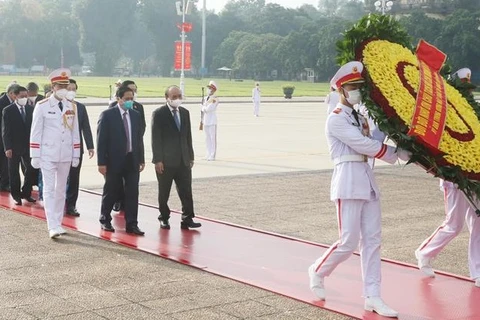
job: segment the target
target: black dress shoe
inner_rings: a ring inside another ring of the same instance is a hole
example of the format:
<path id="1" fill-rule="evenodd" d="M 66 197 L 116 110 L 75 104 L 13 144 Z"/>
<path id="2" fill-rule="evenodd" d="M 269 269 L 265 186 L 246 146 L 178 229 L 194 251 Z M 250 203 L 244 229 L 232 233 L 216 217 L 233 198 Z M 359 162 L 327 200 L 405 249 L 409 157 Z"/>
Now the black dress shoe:
<path id="1" fill-rule="evenodd" d="M 112 223 L 101 223 L 101 229 L 108 232 L 115 232 L 115 230 L 111 224 Z"/>
<path id="2" fill-rule="evenodd" d="M 23 200 L 24 198 L 27 202 L 34 203 L 36 202 L 36 199 L 35 199 L 30 196 L 26 197 L 23 197 Z"/>
<path id="3" fill-rule="evenodd" d="M 170 225 L 168 221 L 166 221 L 160 220 L 160 227 L 161 229 L 165 229 L 169 230 L 170 229 Z"/>
<path id="4" fill-rule="evenodd" d="M 77 210 L 76 208 L 68 208 L 66 212 L 67 215 L 75 217 L 79 217 L 80 215 L 80 214 Z"/>
<path id="5" fill-rule="evenodd" d="M 118 212 L 124 209 L 123 203 L 121 202 L 116 202 L 113 207 L 113 211 L 117 211 Z"/>
<path id="6" fill-rule="evenodd" d="M 22 201 L 20 197 L 12 197 L 16 205 L 22 205 Z"/>
<path id="7" fill-rule="evenodd" d="M 142 236 L 146 233 L 142 231 L 137 227 L 139 226 L 134 226 L 126 228 L 126 233 L 131 234 L 133 234 Z"/>
<path id="8" fill-rule="evenodd" d="M 189 221 L 182 221 L 181 224 L 181 229 L 199 228 L 201 227 L 201 223 L 193 222 L 195 221 L 191 220 Z"/>

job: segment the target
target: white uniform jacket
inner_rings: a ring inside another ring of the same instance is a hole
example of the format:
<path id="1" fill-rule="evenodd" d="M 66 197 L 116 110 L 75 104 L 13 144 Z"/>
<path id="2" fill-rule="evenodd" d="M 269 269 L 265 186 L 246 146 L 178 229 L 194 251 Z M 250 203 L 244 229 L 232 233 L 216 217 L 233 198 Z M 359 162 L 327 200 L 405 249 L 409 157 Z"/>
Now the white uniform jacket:
<path id="1" fill-rule="evenodd" d="M 202 121 L 204 126 L 215 125 L 217 124 L 217 117 L 216 113 L 219 101 L 217 97 L 215 96 L 210 96 L 206 98 L 205 99 L 201 110 L 203 113 L 203 121 Z"/>
<path id="2" fill-rule="evenodd" d="M 257 103 L 261 102 L 261 93 L 260 89 L 256 88 L 255 87 L 252 91 L 252 98 L 253 102 L 259 102 Z"/>
<path id="3" fill-rule="evenodd" d="M 64 98 L 62 102 L 63 108 L 62 112 L 58 105 L 58 101 L 53 94 L 49 98 L 39 101 L 34 108 L 30 139 L 30 156 L 33 158 L 41 158 L 42 161 L 55 162 L 70 162 L 74 158 L 80 158 L 80 139 L 78 125 L 78 118 L 76 106 Z"/>
<path id="4" fill-rule="evenodd" d="M 379 197 L 378 187 L 374 178 L 373 172 L 367 161 L 367 157 L 373 157 L 384 160 L 389 163 L 395 163 L 399 157 L 394 147 L 386 145 L 369 137 L 369 130 L 366 119 L 359 115 L 361 125 L 358 124 L 352 113 L 352 108 L 343 105 L 339 103 L 334 111 L 328 116 L 326 126 L 326 135 L 331 157 L 335 165 L 331 183 L 331 200 L 344 199 L 370 200 L 372 191 Z"/>

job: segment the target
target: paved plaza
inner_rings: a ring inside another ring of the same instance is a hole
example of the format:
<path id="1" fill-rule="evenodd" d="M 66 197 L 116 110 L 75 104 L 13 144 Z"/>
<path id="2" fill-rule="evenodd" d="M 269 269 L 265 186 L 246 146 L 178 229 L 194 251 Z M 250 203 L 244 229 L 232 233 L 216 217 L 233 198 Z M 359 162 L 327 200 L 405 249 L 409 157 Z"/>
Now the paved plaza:
<path id="1" fill-rule="evenodd" d="M 0 319 L 255 319 L 348 319 L 342 316 L 262 290 L 141 252 L 72 231 L 56 242 L 48 238 L 45 222 L 2 209 L 0 213 L 0 248 L 2 255 L 0 262 Z M 191 112 L 196 159 L 193 186 L 196 215 L 212 218 L 326 244 L 336 241 L 338 236 L 334 205 L 329 200 L 331 166 L 324 134 L 325 106 L 317 101 L 294 102 L 273 102 L 262 105 L 259 118 L 254 118 L 251 104 L 232 101 L 219 106 L 218 148 L 217 161 L 209 162 L 202 160 L 205 149 L 203 132 L 197 131 L 200 115 L 199 107 L 193 104 L 186 105 Z M 414 249 L 443 221 L 443 196 L 438 187 L 438 181 L 416 166 L 386 165 L 380 163 L 375 170 L 382 194 L 383 224 L 382 257 L 415 264 Z M 438 269 L 467 276 L 467 254 L 468 234 L 464 232 L 450 244 L 433 264 Z M 143 203 L 156 204 L 157 189 L 153 165 L 149 163 L 141 178 L 140 198 Z M 97 171 L 96 160 L 84 160 L 81 186 L 100 191 L 103 179 Z M 92 129 L 96 131 L 96 119 L 105 106 L 88 105 Z M 145 134 L 146 158 L 150 163 L 151 155 L 149 125 Z M 171 208 L 181 208 L 177 196 L 173 191 L 171 201 Z M 148 126 L 155 105 L 145 105 Z M 218 250 L 230 250 L 221 246 L 220 238 Z M 305 269 L 305 286 L 309 285 Z M 170 232 L 181 232 L 174 227 Z M 158 223 L 154 216 L 151 223 Z"/>

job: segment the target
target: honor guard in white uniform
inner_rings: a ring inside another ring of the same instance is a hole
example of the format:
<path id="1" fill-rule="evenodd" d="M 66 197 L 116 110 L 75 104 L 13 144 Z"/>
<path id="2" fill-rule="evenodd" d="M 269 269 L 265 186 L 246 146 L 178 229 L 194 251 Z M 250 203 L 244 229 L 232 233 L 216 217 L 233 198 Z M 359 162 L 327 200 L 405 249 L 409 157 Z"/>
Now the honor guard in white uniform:
<path id="1" fill-rule="evenodd" d="M 361 266 L 364 285 L 365 310 L 374 311 L 381 315 L 391 317 L 397 317 L 398 313 L 386 305 L 380 297 L 381 269 L 380 245 L 381 241 L 381 215 L 378 186 L 374 178 L 373 172 L 367 161 L 368 157 L 374 157 L 393 164 L 400 158 L 408 158 L 409 154 L 401 150 L 397 152 L 395 147 L 388 146 L 371 138 L 367 120 L 360 115 L 352 107 L 361 102 L 360 88 L 364 80 L 361 75 L 364 66 L 359 62 L 354 61 L 348 63 L 340 68 L 334 77 L 335 88 L 340 93 L 340 101 L 335 109 L 328 117 L 326 125 L 326 134 L 331 157 L 334 163 L 334 168 L 331 184 L 331 199 L 336 205 L 340 239 L 336 242 L 318 259 L 309 267 L 310 288 L 319 299 L 325 300 L 324 278 L 330 275 L 339 264 L 348 259 L 360 243 Z"/>
<path id="2" fill-rule="evenodd" d="M 259 117 L 259 112 L 261 100 L 261 92 L 259 83 L 257 82 L 255 86 L 252 91 L 252 99 L 254 107 L 253 110 L 254 108 L 253 112 L 255 117 Z"/>
<path id="3" fill-rule="evenodd" d="M 432 265 L 432 260 L 442 251 L 445 246 L 459 234 L 462 230 L 466 221 L 470 236 L 468 248 L 468 255 L 469 269 L 471 278 L 475 280 L 475 286 L 480 287 L 480 218 L 476 216 L 475 210 L 469 202 L 462 191 L 455 185 L 452 182 L 440 180 L 440 188 L 444 191 L 445 211 L 445 220 L 434 232 L 431 236 L 426 239 L 415 252 L 419 269 L 426 275 L 433 278 L 435 275 Z M 469 68 L 464 68 L 457 71 L 454 75 L 463 81 L 470 82 L 471 72 Z"/>
<path id="4" fill-rule="evenodd" d="M 49 75 L 52 86 L 53 93 L 50 97 L 38 102 L 34 108 L 30 140 L 30 147 L 31 163 L 34 168 L 41 169 L 43 181 L 43 192 L 44 206 L 50 238 L 55 238 L 67 232 L 61 227 L 64 211 L 67 179 L 71 166 L 75 167 L 79 166 L 80 150 L 80 140 L 76 107 L 66 99 L 67 89 L 69 82 L 70 70 L 61 68 L 54 71 Z"/>
<path id="5" fill-rule="evenodd" d="M 201 107 L 202 115 L 202 119 L 203 127 L 206 137 L 206 155 L 205 159 L 209 161 L 214 161 L 216 157 L 217 143 L 217 117 L 216 113 L 219 101 L 215 94 L 217 90 L 217 86 L 214 81 L 210 81 L 207 87 L 207 97 L 205 97 Z"/>
<path id="6" fill-rule="evenodd" d="M 335 88 L 335 84 L 332 84 L 331 82 L 331 87 L 332 91 L 327 95 L 325 99 L 325 103 L 327 107 L 327 115 L 329 114 L 336 108 L 339 101 L 339 94 L 336 90 Z"/>

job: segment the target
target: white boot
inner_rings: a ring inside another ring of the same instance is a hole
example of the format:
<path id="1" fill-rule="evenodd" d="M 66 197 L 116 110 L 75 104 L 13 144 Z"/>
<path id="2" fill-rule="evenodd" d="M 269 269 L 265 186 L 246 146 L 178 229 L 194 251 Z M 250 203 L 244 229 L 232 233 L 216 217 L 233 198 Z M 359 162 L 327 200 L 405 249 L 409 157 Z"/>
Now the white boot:
<path id="1" fill-rule="evenodd" d="M 318 275 L 315 271 L 314 265 L 311 265 L 308 270 L 308 272 L 310 280 L 310 288 L 317 298 L 321 300 L 325 300 L 325 296 L 324 279 Z"/>
<path id="2" fill-rule="evenodd" d="M 426 276 L 431 277 L 435 277 L 435 273 L 431 265 L 431 260 L 432 259 L 423 257 L 420 253 L 419 250 L 416 250 L 415 253 L 416 258 L 417 258 L 419 270 L 420 269 Z"/>
<path id="3" fill-rule="evenodd" d="M 52 239 L 58 238 L 60 235 L 60 234 L 57 229 L 58 228 L 54 228 L 54 229 L 49 230 L 49 237 Z"/>
<path id="4" fill-rule="evenodd" d="M 476 278 L 475 281 L 475 285 L 476 287 L 480 287 L 480 278 Z"/>
<path id="5" fill-rule="evenodd" d="M 368 311 L 375 312 L 380 315 L 382 316 L 389 317 L 398 317 L 398 312 L 392 309 L 387 305 L 384 302 L 380 297 L 366 297 L 365 302 L 364 309 Z"/>
<path id="6" fill-rule="evenodd" d="M 67 232 L 63 227 L 59 226 L 57 229 L 57 232 L 61 235 L 63 235 L 67 233 Z"/>

